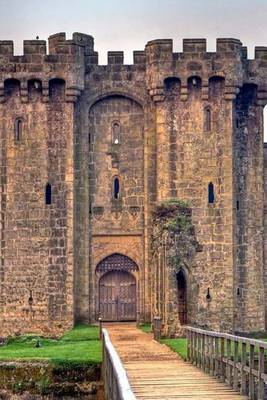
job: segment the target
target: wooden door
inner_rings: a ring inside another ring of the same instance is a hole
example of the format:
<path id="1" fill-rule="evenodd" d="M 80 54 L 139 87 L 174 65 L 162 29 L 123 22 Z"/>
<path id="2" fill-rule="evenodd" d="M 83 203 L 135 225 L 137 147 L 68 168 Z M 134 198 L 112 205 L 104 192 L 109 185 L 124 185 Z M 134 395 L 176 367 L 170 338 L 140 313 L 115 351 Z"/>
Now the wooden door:
<path id="1" fill-rule="evenodd" d="M 136 281 L 133 275 L 125 271 L 112 271 L 107 273 L 100 279 L 99 288 L 99 308 L 101 319 L 108 321 L 128 321 L 136 319 Z"/>
<path id="2" fill-rule="evenodd" d="M 177 275 L 178 296 L 178 314 L 181 325 L 183 325 L 187 323 L 187 293 L 186 280 L 183 271 L 179 271 Z"/>

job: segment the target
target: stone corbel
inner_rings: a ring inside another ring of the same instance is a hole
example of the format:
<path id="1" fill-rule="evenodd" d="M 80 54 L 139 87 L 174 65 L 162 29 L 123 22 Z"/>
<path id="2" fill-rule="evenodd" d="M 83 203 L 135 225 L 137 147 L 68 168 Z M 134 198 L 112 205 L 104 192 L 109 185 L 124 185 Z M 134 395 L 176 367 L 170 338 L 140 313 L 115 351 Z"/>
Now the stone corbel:
<path id="1" fill-rule="evenodd" d="M 203 78 L 202 85 L 202 96 L 201 96 L 203 101 L 208 101 L 209 99 L 209 84 L 208 80 L 204 80 Z"/>
<path id="2" fill-rule="evenodd" d="M 160 87 L 152 89 L 149 90 L 149 94 L 151 97 L 154 103 L 163 102 L 165 98 L 164 89 L 163 87 Z"/>
<path id="3" fill-rule="evenodd" d="M 4 103 L 5 101 L 5 97 L 4 86 L 4 82 L 0 82 L 0 103 Z"/>
<path id="4" fill-rule="evenodd" d="M 180 97 L 181 101 L 187 101 L 188 97 L 188 86 L 187 82 L 182 82 L 181 85 Z"/>
<path id="5" fill-rule="evenodd" d="M 21 102 L 24 103 L 28 103 L 29 99 L 28 92 L 28 82 L 26 80 L 22 80 L 21 83 L 20 90 Z"/>
<path id="6" fill-rule="evenodd" d="M 67 87 L 66 90 L 66 102 L 71 103 L 76 103 L 82 92 L 78 87 Z"/>
<path id="7" fill-rule="evenodd" d="M 235 100 L 237 95 L 239 94 L 240 90 L 240 88 L 236 86 L 232 85 L 226 85 L 225 88 L 225 94 L 224 96 L 225 100 L 231 101 Z"/>
<path id="8" fill-rule="evenodd" d="M 45 103 L 49 103 L 49 85 L 48 81 L 43 81 L 42 84 L 42 102 Z"/>
<path id="9" fill-rule="evenodd" d="M 259 86 L 258 89 L 257 94 L 256 105 L 264 107 L 267 103 L 267 87 L 265 86 Z"/>

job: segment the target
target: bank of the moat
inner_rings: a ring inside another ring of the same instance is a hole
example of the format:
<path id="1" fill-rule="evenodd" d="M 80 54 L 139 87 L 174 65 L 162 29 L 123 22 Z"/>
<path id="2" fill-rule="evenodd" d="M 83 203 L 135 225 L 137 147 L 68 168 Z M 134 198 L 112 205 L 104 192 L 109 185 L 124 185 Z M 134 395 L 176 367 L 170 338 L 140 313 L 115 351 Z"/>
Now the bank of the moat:
<path id="1" fill-rule="evenodd" d="M 50 363 L 45 361 L 39 362 L 30 361 L 22 362 L 0 362 L 0 380 L 1 384 L 0 395 L 0 399 L 6 400 L 21 399 L 27 400 L 34 399 L 70 399 L 99 400 L 103 399 L 103 391 L 101 379 L 101 369 L 100 364 L 83 366 L 74 366 L 70 368 L 62 366 L 54 366 Z"/>
<path id="2" fill-rule="evenodd" d="M 99 340 L 99 331 L 98 327 L 79 325 L 67 332 L 59 339 L 37 337 L 32 335 L 19 336 L 2 340 L 2 344 L 0 348 L 0 399 L 6 400 L 69 399 L 98 400 L 103 400 L 103 385 L 101 381 L 101 344 Z"/>

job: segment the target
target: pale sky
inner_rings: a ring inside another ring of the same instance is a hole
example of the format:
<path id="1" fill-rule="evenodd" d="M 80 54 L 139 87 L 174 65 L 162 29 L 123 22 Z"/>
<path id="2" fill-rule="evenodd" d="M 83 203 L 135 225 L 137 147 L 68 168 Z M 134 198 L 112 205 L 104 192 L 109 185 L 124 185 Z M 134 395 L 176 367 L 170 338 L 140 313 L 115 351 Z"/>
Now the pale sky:
<path id="1" fill-rule="evenodd" d="M 182 38 L 202 37 L 208 39 L 208 51 L 215 51 L 215 38 L 220 37 L 233 37 L 238 38 L 248 47 L 250 59 L 254 57 L 254 47 L 263 45 L 267 46 L 267 0 L 145 0 L 41 0 L 0 0 L 0 40 L 14 40 L 16 54 L 22 54 L 22 43 L 24 39 L 34 39 L 37 35 L 42 39 L 47 39 L 49 35 L 59 32 L 66 32 L 69 39 L 74 31 L 92 35 L 95 39 L 95 50 L 99 52 L 100 63 L 106 63 L 106 54 L 108 50 L 123 50 L 125 54 L 125 63 L 132 63 L 132 50 L 142 50 L 148 40 L 163 38 L 174 38 L 174 51 L 181 51 Z M 266 108 L 266 138 L 267 142 L 267 106 Z"/>

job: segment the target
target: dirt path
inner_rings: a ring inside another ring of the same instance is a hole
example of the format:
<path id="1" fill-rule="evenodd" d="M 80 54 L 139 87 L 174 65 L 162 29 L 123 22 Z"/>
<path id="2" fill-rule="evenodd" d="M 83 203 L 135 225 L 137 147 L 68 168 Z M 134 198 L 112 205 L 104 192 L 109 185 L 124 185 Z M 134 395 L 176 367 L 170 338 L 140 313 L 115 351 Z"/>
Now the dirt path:
<path id="1" fill-rule="evenodd" d="M 120 324 L 108 324 L 105 326 L 108 330 L 111 340 L 119 355 L 125 367 L 132 388 L 135 394 L 137 399 L 155 399 L 168 400 L 172 399 L 187 400 L 236 400 L 248 399 L 238 394 L 229 388 L 224 384 L 188 363 L 183 361 L 177 354 L 171 351 L 168 347 L 153 340 L 152 335 L 145 334 L 140 330 L 136 328 L 135 324 L 122 323 Z"/>

